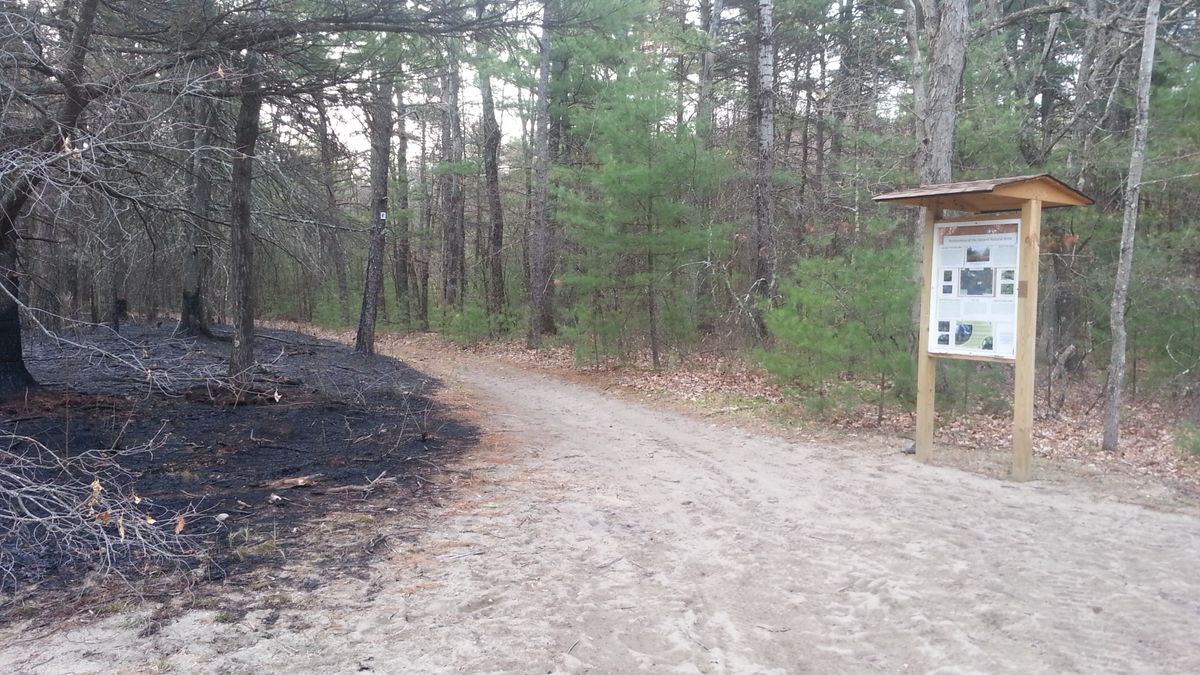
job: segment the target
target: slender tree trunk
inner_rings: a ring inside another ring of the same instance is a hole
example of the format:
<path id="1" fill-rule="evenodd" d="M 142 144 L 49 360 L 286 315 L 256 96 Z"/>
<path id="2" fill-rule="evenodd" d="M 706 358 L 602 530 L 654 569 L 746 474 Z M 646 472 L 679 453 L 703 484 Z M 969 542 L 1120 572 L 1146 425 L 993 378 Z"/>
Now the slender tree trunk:
<path id="1" fill-rule="evenodd" d="M 388 188 L 389 166 L 391 159 L 391 139 L 393 127 L 393 82 L 389 76 L 384 76 L 373 93 L 369 113 L 371 214 L 371 223 L 366 277 L 355 345 L 355 350 L 360 353 L 370 355 L 375 353 L 375 331 L 382 291 L 388 205 Z"/>
<path id="2" fill-rule="evenodd" d="M 397 193 L 396 228 L 393 256 L 393 270 L 397 307 L 398 320 L 406 327 L 410 325 L 411 315 L 409 279 L 411 254 L 409 200 L 408 151 L 408 137 L 406 131 L 407 108 L 404 102 L 404 91 L 402 86 L 397 92 L 397 120 L 398 128 L 395 172 Z"/>
<path id="3" fill-rule="evenodd" d="M 696 124 L 697 134 L 705 149 L 710 149 L 713 143 L 712 134 L 714 119 L 715 104 L 713 92 L 714 74 L 716 62 L 716 50 L 719 44 L 721 17 L 724 6 L 724 0 L 712 0 L 706 19 L 706 39 L 699 79 L 699 88 L 697 102 L 697 119 Z"/>
<path id="4" fill-rule="evenodd" d="M 1136 116 L 1132 149 L 1124 198 L 1124 211 L 1121 242 L 1110 315 L 1112 338 L 1111 354 L 1105 393 L 1102 450 L 1113 453 L 1118 449 L 1120 437 L 1121 400 L 1126 364 L 1127 335 L 1125 321 L 1140 197 L 1140 189 L 1148 137 L 1150 97 L 1155 53 L 1157 26 L 1160 9 L 1160 0 L 1148 0 L 1138 81 Z"/>
<path id="5" fill-rule="evenodd" d="M 350 305 L 346 258 L 343 252 L 337 228 L 343 224 L 342 211 L 337 199 L 335 179 L 335 150 L 328 116 L 324 101 L 319 95 L 316 99 L 316 106 L 319 118 L 317 129 L 321 168 L 322 186 L 326 203 L 326 217 L 333 227 L 323 225 L 319 226 L 318 235 L 322 251 L 322 256 L 333 272 L 335 277 L 342 320 L 348 322 L 350 317 Z"/>
<path id="6" fill-rule="evenodd" d="M 179 331 L 186 335 L 211 337 L 204 300 L 212 262 L 212 224 L 208 221 L 211 211 L 212 176 L 209 157 L 217 118 L 216 108 L 209 99 L 197 98 L 194 103 L 196 128 L 191 145 L 190 162 L 190 208 L 193 215 L 187 234 L 188 239 L 183 262 L 183 287 Z"/>
<path id="7" fill-rule="evenodd" d="M 112 253 L 106 262 L 111 271 L 108 277 L 109 284 L 108 293 L 109 309 L 108 318 L 110 328 L 119 335 L 121 322 L 126 316 L 128 309 L 126 289 L 130 268 L 130 254 L 133 244 L 129 236 L 124 232 L 117 214 L 110 214 L 105 217 L 106 229 L 105 236 L 107 249 Z"/>
<path id="8" fill-rule="evenodd" d="M 417 320 L 418 327 L 424 331 L 429 331 L 429 282 L 432 226 L 434 221 L 434 211 L 429 183 L 429 153 L 427 142 L 429 131 L 427 118 L 421 118 L 421 156 L 419 168 L 422 210 L 420 222 L 420 235 L 413 267 L 413 288 L 415 293 Z"/>
<path id="9" fill-rule="evenodd" d="M 530 314 L 527 338 L 528 347 L 535 348 L 540 346 L 543 329 L 542 318 L 549 313 L 548 302 L 548 288 L 551 282 L 548 257 L 551 234 L 550 230 L 548 174 L 549 134 L 549 77 L 551 58 L 551 26 L 554 18 L 548 1 L 543 7 L 543 21 L 539 44 L 540 54 L 534 136 L 534 196 L 533 200 L 534 222 L 531 240 L 530 265 Z"/>
<path id="10" fill-rule="evenodd" d="M 754 162 L 753 183 L 754 220 L 751 235 L 751 286 L 753 293 L 761 297 L 769 297 L 773 290 L 771 260 L 773 241 L 772 203 L 773 199 L 775 93 L 774 88 L 774 47 L 773 0 L 758 0 L 757 53 L 757 91 L 753 103 L 756 114 L 756 156 Z"/>
<path id="11" fill-rule="evenodd" d="M 254 241 L 252 229 L 253 169 L 256 146 L 260 130 L 259 117 L 263 100 L 260 77 L 260 56 L 252 50 L 246 56 L 246 73 L 242 80 L 239 112 L 234 133 L 234 154 L 231 179 L 231 215 L 230 264 L 234 314 L 234 333 L 228 374 L 234 381 L 243 382 L 249 380 L 254 362 L 254 324 L 256 308 L 254 262 Z"/>
<path id="12" fill-rule="evenodd" d="M 530 249 L 530 230 L 534 221 L 533 208 L 533 159 L 531 151 L 532 143 L 530 136 L 530 118 L 535 115 L 522 99 L 521 90 L 518 88 L 518 104 L 521 111 L 521 132 L 522 156 L 524 160 L 524 210 L 521 222 L 521 262 L 522 286 L 526 297 L 530 297 L 531 260 Z"/>
<path id="13" fill-rule="evenodd" d="M 502 136 L 496 116 L 491 82 L 487 69 L 487 49 L 481 45 L 479 49 L 481 58 L 479 69 L 479 84 L 482 106 L 481 129 L 487 202 L 490 221 L 486 244 L 486 262 L 487 286 L 486 310 L 489 316 L 497 316 L 503 312 L 505 293 L 503 261 L 504 217 L 502 205 L 499 172 L 499 158 Z"/>
<path id="14" fill-rule="evenodd" d="M 461 165 L 464 155 L 463 135 L 459 103 L 460 77 L 457 45 L 452 43 L 448 49 L 448 60 L 444 91 L 444 112 L 442 136 L 443 161 L 450 166 L 442 173 L 443 227 L 442 291 L 444 303 L 448 309 L 462 309 L 465 291 L 465 260 L 466 254 L 465 219 L 465 183 Z"/>

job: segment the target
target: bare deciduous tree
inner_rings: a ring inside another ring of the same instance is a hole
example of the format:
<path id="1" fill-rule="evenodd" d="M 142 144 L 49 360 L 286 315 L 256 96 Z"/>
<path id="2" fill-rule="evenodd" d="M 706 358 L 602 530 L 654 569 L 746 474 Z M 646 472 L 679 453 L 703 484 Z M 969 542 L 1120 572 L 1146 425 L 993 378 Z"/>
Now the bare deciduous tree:
<path id="1" fill-rule="evenodd" d="M 1123 381 L 1125 376 L 1127 335 L 1125 321 L 1139 208 L 1139 204 L 1149 125 L 1150 90 L 1154 66 L 1160 0 L 1148 0 L 1139 68 L 1135 125 L 1128 173 L 1124 194 L 1124 210 L 1118 262 L 1110 313 L 1112 340 L 1107 382 L 1105 388 L 1102 449 L 1108 452 L 1116 452 L 1119 444 Z"/>

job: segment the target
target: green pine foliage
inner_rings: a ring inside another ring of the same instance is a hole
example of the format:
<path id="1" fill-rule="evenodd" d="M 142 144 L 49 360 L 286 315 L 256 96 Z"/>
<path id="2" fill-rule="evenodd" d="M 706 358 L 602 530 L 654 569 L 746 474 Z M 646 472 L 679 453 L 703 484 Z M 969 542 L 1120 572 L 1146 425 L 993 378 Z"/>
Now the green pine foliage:
<path id="1" fill-rule="evenodd" d="M 913 328 L 910 313 L 916 286 L 910 280 L 913 267 L 911 248 L 899 246 L 883 248 L 862 248 L 843 258 L 813 258 L 800 261 L 781 285 L 782 303 L 765 314 L 765 322 L 777 344 L 773 349 L 760 351 L 759 357 L 767 371 L 790 385 L 822 397 L 839 388 L 834 386 L 842 380 L 867 383 L 880 406 L 887 397 L 910 399 L 915 388 L 912 349 Z"/>
<path id="2" fill-rule="evenodd" d="M 725 248 L 729 228 L 705 221 L 695 202 L 730 173 L 720 158 L 700 150 L 692 129 L 675 125 L 678 102 L 672 94 L 667 72 L 659 58 L 636 48 L 646 35 L 636 21 L 620 32 L 609 35 L 607 40 L 575 40 L 571 47 L 588 53 L 592 67 L 574 69 L 571 84 L 589 104 L 571 109 L 570 126 L 582 132 L 584 162 L 559 173 L 558 213 L 572 246 L 561 292 L 572 300 L 563 333 L 583 362 L 599 362 L 646 349 L 659 351 L 694 340 L 702 302 L 693 291 L 707 255 Z"/>

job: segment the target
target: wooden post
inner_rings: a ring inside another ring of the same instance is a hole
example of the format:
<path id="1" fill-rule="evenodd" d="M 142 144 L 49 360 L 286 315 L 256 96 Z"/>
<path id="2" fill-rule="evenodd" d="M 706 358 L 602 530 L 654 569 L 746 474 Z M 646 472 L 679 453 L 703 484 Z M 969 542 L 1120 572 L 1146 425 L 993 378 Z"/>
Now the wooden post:
<path id="1" fill-rule="evenodd" d="M 935 223 L 942 213 L 939 208 L 928 207 L 923 209 L 922 230 L 922 249 L 920 299 L 920 313 L 917 337 L 917 389 L 916 422 L 914 437 L 917 459 L 926 463 L 932 459 L 935 417 L 936 372 L 934 359 L 929 353 L 929 329 L 930 325 L 932 281 L 934 270 L 934 251 Z"/>
<path id="2" fill-rule="evenodd" d="M 1035 393 L 1035 343 L 1037 312 L 1041 217 L 1042 199 L 1030 199 L 1022 206 L 1019 230 L 1019 269 L 1018 274 L 1014 401 L 1013 410 L 1012 450 L 1013 454 L 1012 479 L 1021 481 L 1028 480 L 1032 477 L 1032 434 Z"/>

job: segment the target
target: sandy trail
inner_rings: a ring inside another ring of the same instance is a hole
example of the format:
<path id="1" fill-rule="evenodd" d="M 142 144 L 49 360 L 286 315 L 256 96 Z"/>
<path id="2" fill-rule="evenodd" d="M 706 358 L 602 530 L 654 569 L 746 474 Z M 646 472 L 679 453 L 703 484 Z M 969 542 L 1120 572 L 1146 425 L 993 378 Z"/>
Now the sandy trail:
<path id="1" fill-rule="evenodd" d="M 136 638 L 137 623 L 118 617 L 5 648 L 0 670 L 41 663 L 37 672 L 166 670 L 224 672 L 593 672 L 768 673 L 801 672 L 1200 672 L 1200 518 L 1102 500 L 1087 487 L 1044 483 L 1012 484 L 918 463 L 897 453 L 799 445 L 640 406 L 560 379 L 466 357 L 443 373 L 475 390 L 487 425 L 511 439 L 508 452 L 481 452 L 471 461 L 486 477 L 413 545 L 398 546 L 358 579 L 342 579 L 281 612 L 253 611 L 235 623 L 221 623 L 212 611 L 191 611 L 149 638 Z"/>

